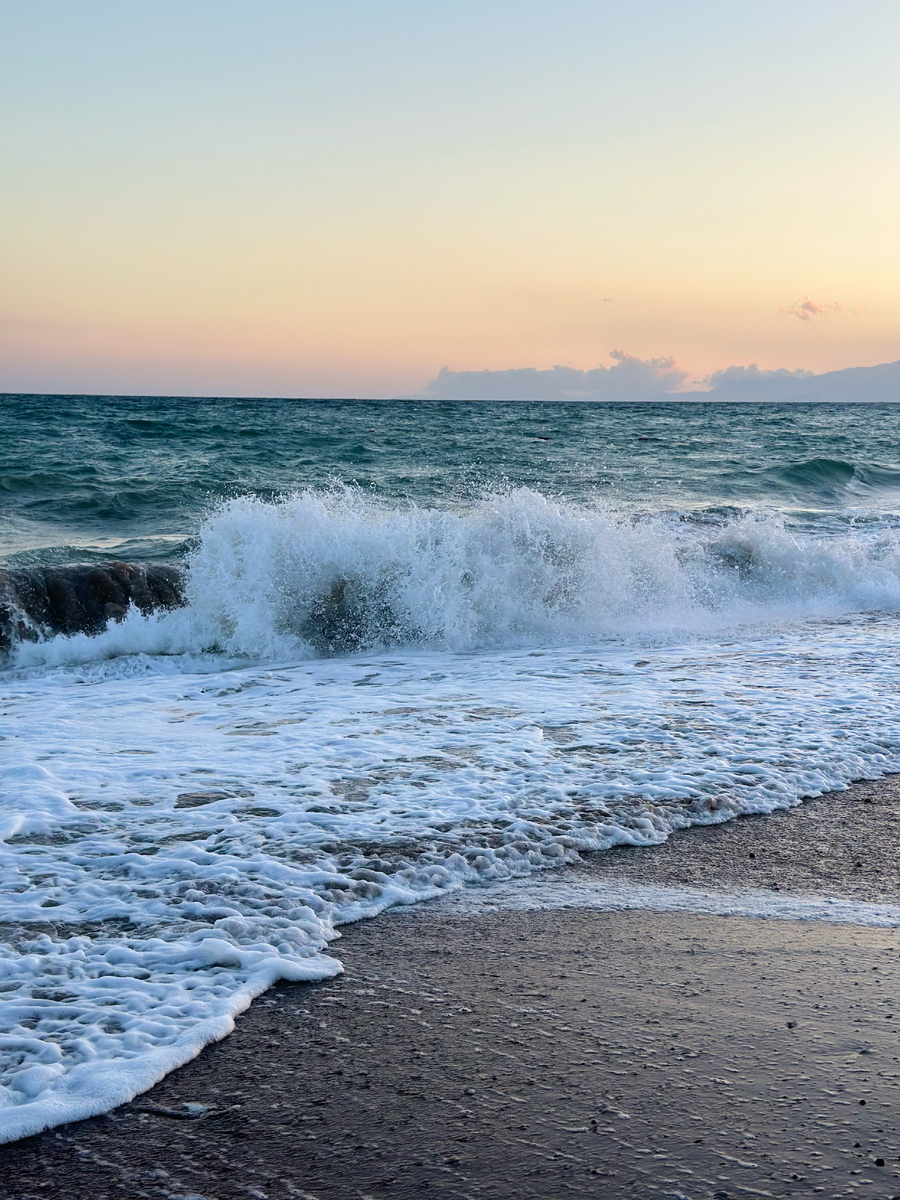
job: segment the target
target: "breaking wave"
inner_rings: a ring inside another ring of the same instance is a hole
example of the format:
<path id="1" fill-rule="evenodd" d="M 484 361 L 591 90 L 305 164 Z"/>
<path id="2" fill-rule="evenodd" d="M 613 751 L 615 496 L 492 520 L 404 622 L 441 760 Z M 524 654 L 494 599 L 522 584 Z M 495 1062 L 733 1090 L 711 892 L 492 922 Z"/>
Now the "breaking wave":
<path id="1" fill-rule="evenodd" d="M 217 654 L 259 660 L 328 656 L 400 644 L 463 652 L 643 634 L 653 636 L 709 632 L 733 626 L 874 611 L 900 611 L 900 531 L 883 520 L 821 531 L 799 529 L 775 512 L 730 510 L 644 514 L 553 499 L 526 488 L 489 496 L 460 509 L 390 505 L 359 490 L 306 490 L 276 502 L 244 497 L 224 503 L 205 522 L 188 565 L 183 608 L 144 616 L 134 608 L 99 634 L 60 635 L 13 647 L 15 665 L 57 664 L 132 654 Z"/>

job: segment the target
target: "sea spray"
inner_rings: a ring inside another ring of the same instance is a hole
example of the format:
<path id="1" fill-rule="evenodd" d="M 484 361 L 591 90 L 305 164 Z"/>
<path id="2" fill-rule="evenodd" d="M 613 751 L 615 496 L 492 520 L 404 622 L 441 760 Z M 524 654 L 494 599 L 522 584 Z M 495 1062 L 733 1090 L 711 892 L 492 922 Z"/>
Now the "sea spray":
<path id="1" fill-rule="evenodd" d="M 793 527 L 781 513 L 688 511 L 644 513 L 565 501 L 525 489 L 490 495 L 454 509 L 382 502 L 354 488 L 300 492 L 272 503 L 245 497 L 224 503 L 205 522 L 187 566 L 186 609 L 127 623 L 96 638 L 57 639 L 40 647 L 20 645 L 15 656 L 19 665 L 74 662 L 127 653 L 218 654 L 256 660 L 322 656 L 393 646 L 417 646 L 461 652 L 540 645 L 558 645 L 639 634 L 667 638 L 807 617 L 900 609 L 900 528 L 853 525 L 827 535 Z"/>

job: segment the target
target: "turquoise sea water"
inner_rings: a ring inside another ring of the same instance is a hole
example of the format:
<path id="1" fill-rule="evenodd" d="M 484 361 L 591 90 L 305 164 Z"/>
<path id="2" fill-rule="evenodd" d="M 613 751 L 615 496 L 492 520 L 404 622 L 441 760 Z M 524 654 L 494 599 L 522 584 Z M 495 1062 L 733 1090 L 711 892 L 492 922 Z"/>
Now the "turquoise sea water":
<path id="1" fill-rule="evenodd" d="M 352 484 L 386 501 L 452 507 L 482 494 L 522 487 L 567 500 L 686 510 L 767 508 L 789 512 L 791 520 L 821 522 L 838 513 L 880 519 L 900 510 L 900 409 L 890 405 L 778 405 L 383 402 L 8 396 L 0 399 L 0 497 L 4 506 L 0 554 L 14 563 L 103 559 L 112 555 L 144 559 L 177 558 L 216 503 L 237 494 L 273 499 L 300 489 Z"/>

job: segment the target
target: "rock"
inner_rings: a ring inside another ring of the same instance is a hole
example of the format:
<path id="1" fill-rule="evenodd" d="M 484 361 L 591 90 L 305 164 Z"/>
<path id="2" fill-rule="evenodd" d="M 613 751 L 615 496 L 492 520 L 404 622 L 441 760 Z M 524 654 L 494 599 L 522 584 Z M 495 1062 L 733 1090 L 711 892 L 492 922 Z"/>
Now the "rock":
<path id="1" fill-rule="evenodd" d="M 114 562 L 109 564 L 39 567 L 0 571 L 0 649 L 7 650 L 18 640 L 38 640 L 54 634 L 100 633 L 111 620 L 121 621 L 132 604 L 144 615 L 159 609 L 170 609 L 183 605 L 184 571 L 175 566 Z"/>

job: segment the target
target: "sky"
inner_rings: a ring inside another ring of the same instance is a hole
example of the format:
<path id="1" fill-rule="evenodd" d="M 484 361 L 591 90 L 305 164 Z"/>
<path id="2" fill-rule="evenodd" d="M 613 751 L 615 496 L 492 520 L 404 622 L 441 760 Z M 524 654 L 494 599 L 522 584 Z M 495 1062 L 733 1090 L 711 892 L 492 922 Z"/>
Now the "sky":
<path id="1" fill-rule="evenodd" d="M 684 388 L 732 365 L 823 372 L 900 358 L 900 7 L 895 0 L 542 0 L 0 0 L 0 391 L 333 396 L 421 395 L 441 372 L 617 368 L 634 360 L 662 362 Z"/>

